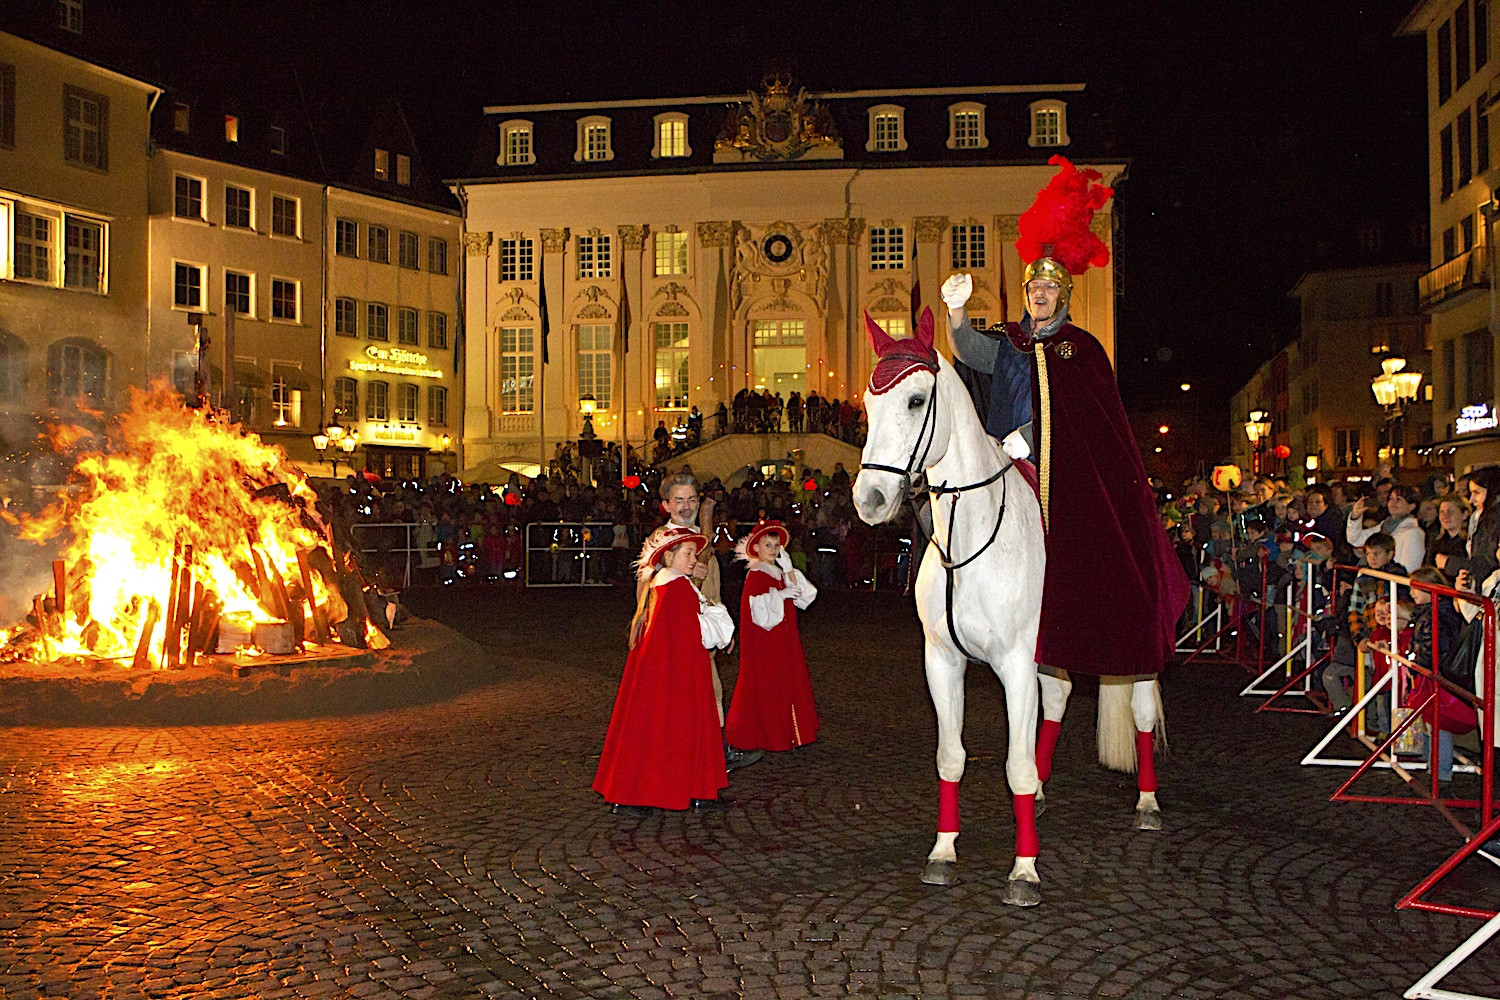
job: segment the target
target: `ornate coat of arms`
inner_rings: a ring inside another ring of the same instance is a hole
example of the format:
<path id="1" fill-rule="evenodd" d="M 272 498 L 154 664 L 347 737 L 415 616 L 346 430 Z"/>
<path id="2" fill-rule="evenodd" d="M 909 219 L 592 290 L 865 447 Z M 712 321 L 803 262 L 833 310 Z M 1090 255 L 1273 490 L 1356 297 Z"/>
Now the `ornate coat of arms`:
<path id="1" fill-rule="evenodd" d="M 805 89 L 799 89 L 794 97 L 787 84 L 779 79 L 767 81 L 763 95 L 749 91 L 746 102 L 731 110 L 715 144 L 715 162 L 730 162 L 811 159 L 842 159 L 842 141 L 827 109 L 816 103 L 808 101 Z"/>

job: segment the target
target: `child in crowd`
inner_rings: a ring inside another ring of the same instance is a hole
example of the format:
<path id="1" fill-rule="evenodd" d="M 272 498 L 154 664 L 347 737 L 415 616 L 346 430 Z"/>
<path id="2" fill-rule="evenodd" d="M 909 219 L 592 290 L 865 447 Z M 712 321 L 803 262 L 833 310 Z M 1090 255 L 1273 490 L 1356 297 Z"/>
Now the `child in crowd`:
<path id="1" fill-rule="evenodd" d="M 642 567 L 657 567 L 650 586 L 642 591 L 635 618 L 644 621 L 644 630 L 628 655 L 593 786 L 615 809 L 636 812 L 649 808 L 685 809 L 716 798 L 728 781 L 708 650 L 730 645 L 734 627 L 724 606 L 709 603 L 688 577 L 707 538 L 691 528 L 670 527 L 649 540 L 640 557 Z M 638 634 L 633 620 L 630 635 Z"/>
<path id="2" fill-rule="evenodd" d="M 741 557 L 749 563 L 741 600 L 741 646 L 739 674 L 724 729 L 730 745 L 741 748 L 783 751 L 814 742 L 820 727 L 797 623 L 797 609 L 806 609 L 818 594 L 811 582 L 793 567 L 784 547 L 790 535 L 779 521 L 763 521 L 747 536 Z"/>
<path id="3" fill-rule="evenodd" d="M 1340 715 L 1352 707 L 1353 701 L 1343 682 L 1354 679 L 1357 658 L 1356 652 L 1370 635 L 1372 611 L 1376 602 L 1389 588 L 1388 582 L 1374 577 L 1358 576 L 1348 590 L 1342 622 L 1344 627 L 1337 631 L 1334 649 L 1329 665 L 1324 669 L 1323 682 L 1332 709 Z M 1364 540 L 1364 557 L 1361 566 L 1403 576 L 1407 574 L 1407 569 L 1393 561 L 1395 547 L 1394 538 L 1377 531 Z M 1378 720 L 1388 720 L 1388 698 L 1377 707 L 1377 727 L 1384 729 Z"/>
<path id="4" fill-rule="evenodd" d="M 1411 659 L 1417 664 L 1437 673 L 1440 664 L 1449 661 L 1457 648 L 1459 636 L 1464 621 L 1451 598 L 1444 596 L 1435 597 L 1430 592 L 1414 587 L 1411 596 L 1416 609 L 1412 621 Z M 1438 748 L 1433 761 L 1438 771 L 1438 780 L 1445 782 L 1451 780 L 1453 761 L 1453 733 L 1440 724 Z M 1448 580 L 1441 570 L 1426 565 L 1411 573 L 1412 582 L 1448 586 Z M 1424 678 L 1412 678 L 1418 691 L 1428 690 L 1434 682 Z"/>

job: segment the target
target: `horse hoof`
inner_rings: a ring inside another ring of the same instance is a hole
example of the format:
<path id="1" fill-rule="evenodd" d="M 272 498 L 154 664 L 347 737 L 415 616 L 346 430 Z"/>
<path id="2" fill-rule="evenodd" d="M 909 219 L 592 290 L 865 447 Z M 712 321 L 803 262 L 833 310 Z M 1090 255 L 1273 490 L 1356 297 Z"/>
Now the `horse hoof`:
<path id="1" fill-rule="evenodd" d="M 1163 827 L 1161 813 L 1159 809 L 1137 809 L 1135 817 L 1134 828 L 1139 831 L 1161 831 Z"/>
<path id="2" fill-rule="evenodd" d="M 1039 818 L 1046 812 L 1046 797 L 1039 791 L 1035 797 L 1034 817 Z"/>
<path id="3" fill-rule="evenodd" d="M 949 886 L 957 884 L 956 861 L 938 860 L 929 860 L 921 876 L 921 882 L 928 885 Z"/>
<path id="4" fill-rule="evenodd" d="M 1010 879 L 1002 901 L 1007 905 L 1022 907 L 1030 907 L 1038 905 L 1041 901 L 1040 884 L 1023 879 Z"/>

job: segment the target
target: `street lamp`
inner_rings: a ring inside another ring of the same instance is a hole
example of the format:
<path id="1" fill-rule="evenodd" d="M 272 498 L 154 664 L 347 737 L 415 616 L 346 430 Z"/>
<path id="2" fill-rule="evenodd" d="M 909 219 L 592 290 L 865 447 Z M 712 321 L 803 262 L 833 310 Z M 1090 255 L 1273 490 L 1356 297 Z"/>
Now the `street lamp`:
<path id="1" fill-rule="evenodd" d="M 581 462 L 583 478 L 589 483 L 593 483 L 592 471 L 593 461 L 603 455 L 603 443 L 598 439 L 591 419 L 597 408 L 597 401 L 592 393 L 584 393 L 579 399 L 579 410 L 583 417 L 583 424 L 580 434 L 578 450 Z"/>
<path id="2" fill-rule="evenodd" d="M 1263 409 L 1256 409 L 1249 412 L 1247 422 L 1243 425 L 1248 439 L 1252 446 L 1253 456 L 1253 472 L 1259 474 L 1261 470 L 1261 444 L 1270 434 L 1272 425 L 1269 420 L 1269 413 Z"/>
<path id="3" fill-rule="evenodd" d="M 592 393 L 585 393 L 579 400 L 579 410 L 583 417 L 583 426 L 579 437 L 586 440 L 595 438 L 596 434 L 592 422 L 592 416 L 596 412 L 597 402 Z"/>
<path id="4" fill-rule="evenodd" d="M 340 450 L 346 455 L 351 455 L 357 445 L 358 429 L 347 429 L 338 422 L 336 410 L 334 419 L 319 432 L 312 435 L 312 444 L 322 460 L 330 447 L 335 449 L 331 462 L 331 474 L 336 476 Z M 354 467 L 352 459 L 346 459 L 352 473 Z"/>
<path id="5" fill-rule="evenodd" d="M 1381 360 L 1382 373 L 1373 378 L 1371 384 L 1372 393 L 1385 411 L 1386 419 L 1386 452 L 1398 469 L 1403 464 L 1404 448 L 1401 431 L 1406 406 L 1417 399 L 1423 377 L 1422 373 L 1406 370 L 1406 360 L 1396 355 Z"/>

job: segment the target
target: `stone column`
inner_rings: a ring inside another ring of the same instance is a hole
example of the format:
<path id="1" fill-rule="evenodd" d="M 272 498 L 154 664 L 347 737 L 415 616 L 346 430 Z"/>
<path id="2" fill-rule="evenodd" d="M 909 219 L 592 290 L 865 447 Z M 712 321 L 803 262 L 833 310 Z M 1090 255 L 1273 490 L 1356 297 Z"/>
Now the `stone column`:
<path id="1" fill-rule="evenodd" d="M 631 351 L 618 361 L 623 383 L 621 394 L 621 434 L 629 441 L 638 443 L 645 438 L 645 421 L 654 403 L 654 370 L 649 372 L 647 362 L 653 357 L 649 329 L 644 316 L 646 306 L 643 277 L 648 226 L 642 225 L 619 225 L 618 234 L 620 243 L 619 268 L 622 295 L 628 295 L 632 323 L 629 335 Z M 635 413 L 636 409 L 645 411 L 639 418 Z"/>
<path id="2" fill-rule="evenodd" d="M 490 440 L 495 434 L 494 416 L 499 406 L 499 371 L 498 332 L 490 325 L 488 305 L 491 288 L 490 251 L 494 235 L 489 232 L 465 232 L 463 236 L 464 258 L 464 347 L 463 354 L 465 403 L 460 437 L 469 459 L 491 457 L 487 448 L 469 455 L 467 451 L 473 442 Z"/>
<path id="3" fill-rule="evenodd" d="M 822 385 L 816 387 L 824 397 L 846 398 L 847 392 L 840 386 L 852 379 L 858 350 L 865 338 L 860 298 L 860 270 L 859 250 L 866 224 L 865 218 L 844 218 L 825 219 L 829 258 L 828 300 L 829 306 L 825 324 L 826 363 Z M 826 375 L 830 370 L 836 373 L 832 379 Z"/>
<path id="4" fill-rule="evenodd" d="M 729 404 L 735 390 L 731 387 L 729 363 L 733 314 L 730 297 L 734 225 L 731 221 L 698 222 L 697 233 L 701 251 L 698 255 L 700 302 L 704 321 L 702 337 L 706 350 L 694 350 L 694 355 L 702 358 L 704 375 L 694 381 L 706 386 L 707 394 L 699 404 L 708 418 L 718 400 Z"/>
<path id="5" fill-rule="evenodd" d="M 994 217 L 993 248 L 996 263 L 996 290 L 998 313 L 995 323 L 1020 321 L 1024 300 L 1021 282 L 1022 265 L 1016 248 L 1018 236 L 1018 215 L 1002 215 Z"/>
<path id="6" fill-rule="evenodd" d="M 951 263 L 951 258 L 945 260 L 942 255 L 943 238 L 950 225 L 949 217 L 915 217 L 914 222 L 914 234 L 916 253 L 914 273 L 909 275 L 909 279 L 913 284 L 920 283 L 921 295 L 921 306 L 932 308 L 936 322 L 942 320 L 946 312 L 941 305 L 940 291 L 941 285 L 948 272 L 947 264 Z"/>

